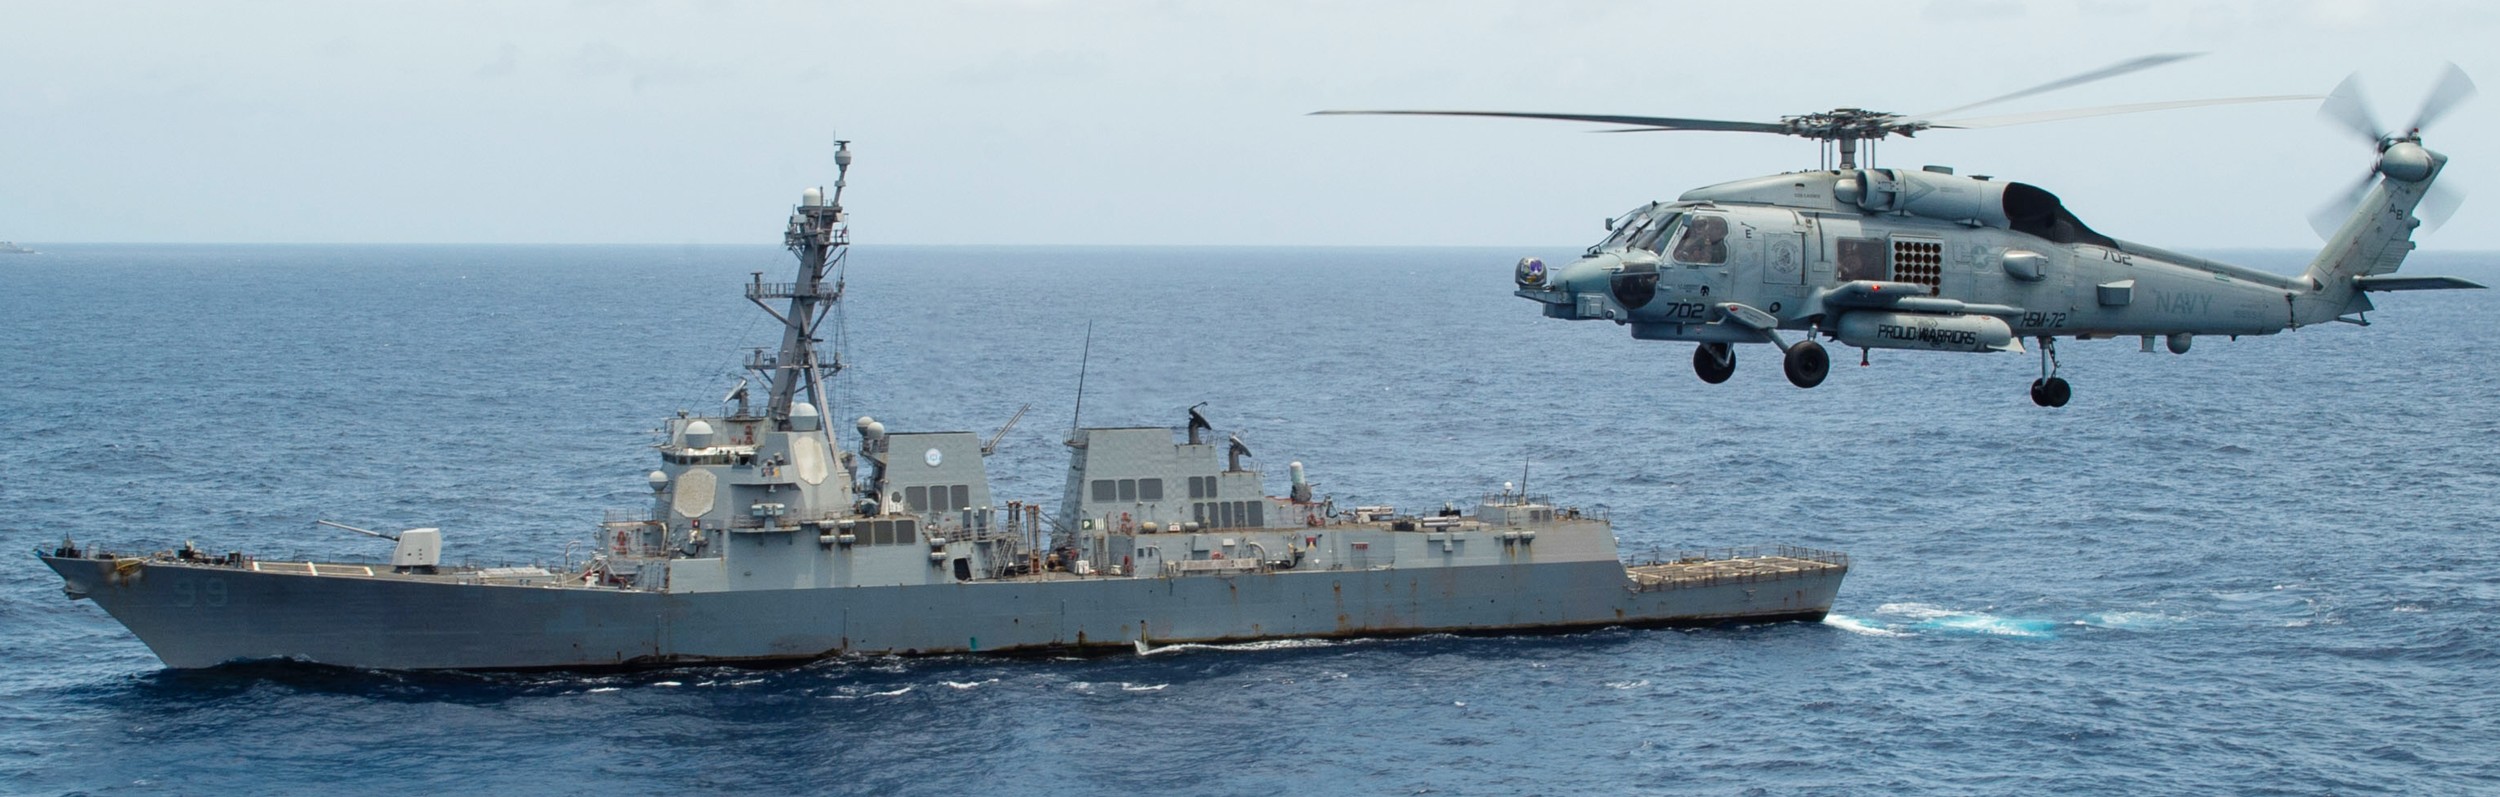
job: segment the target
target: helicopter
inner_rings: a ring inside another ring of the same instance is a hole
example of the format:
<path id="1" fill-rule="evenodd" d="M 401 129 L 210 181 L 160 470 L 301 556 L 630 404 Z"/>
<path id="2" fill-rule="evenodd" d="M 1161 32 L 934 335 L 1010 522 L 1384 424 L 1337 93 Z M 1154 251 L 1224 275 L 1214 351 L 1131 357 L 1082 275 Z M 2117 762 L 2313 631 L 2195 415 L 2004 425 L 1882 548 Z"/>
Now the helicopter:
<path id="1" fill-rule="evenodd" d="M 1963 106 L 1909 116 L 1847 107 L 1759 122 L 1643 116 L 1485 111 L 1335 110 L 1314 113 L 1518 118 L 1610 124 L 1606 132 L 1723 131 L 1796 136 L 1820 141 L 1825 161 L 1816 169 L 1725 182 L 1684 192 L 1675 202 L 1650 202 L 1605 222 L 1608 236 L 1559 269 L 1531 256 L 1516 264 L 1516 295 L 1538 302 L 1547 318 L 1615 321 L 1638 340 L 1694 341 L 1693 367 L 1703 382 L 1722 383 L 1735 372 L 1735 344 L 1767 342 L 1781 351 L 1784 375 L 1798 388 L 1814 388 L 1828 377 L 1832 359 L 1817 337 L 1866 352 L 1871 349 L 2022 353 L 2025 337 L 2037 341 L 2041 368 L 2029 395 L 2041 407 L 2065 406 L 2073 389 L 2060 375 L 2055 342 L 2138 336 L 2149 353 L 2159 338 L 2173 354 L 2186 354 L 2198 335 L 2265 335 L 2331 321 L 2367 326 L 2373 292 L 2484 288 L 2462 278 L 2394 275 L 2414 245 L 2413 230 L 2452 215 L 2461 195 L 2433 185 L 2449 158 L 2422 145 L 2421 130 L 2476 91 L 2462 70 L 2449 64 L 2409 125 L 2392 130 L 2378 126 L 2354 76 L 2327 95 L 2281 95 L 2144 103 L 1958 119 L 1971 109 L 2147 69 L 2197 54 L 2149 55 Z M 1966 129 L 2210 105 L 2323 99 L 2320 114 L 2371 143 L 2377 161 L 2343 197 L 2310 218 L 2327 242 L 2301 275 L 2283 275 L 2121 240 L 2094 231 L 2045 188 L 1934 166 L 1913 170 L 1859 165 L 1877 140 L 1935 129 Z"/>

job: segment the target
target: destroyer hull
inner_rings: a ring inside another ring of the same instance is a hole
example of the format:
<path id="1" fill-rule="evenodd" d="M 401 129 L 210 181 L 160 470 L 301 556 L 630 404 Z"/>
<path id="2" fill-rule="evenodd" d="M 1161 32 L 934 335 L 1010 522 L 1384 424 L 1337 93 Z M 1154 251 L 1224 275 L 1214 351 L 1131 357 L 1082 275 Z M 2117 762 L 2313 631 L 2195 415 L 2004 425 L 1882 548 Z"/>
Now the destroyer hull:
<path id="1" fill-rule="evenodd" d="M 196 668 L 249 660 L 290 660 L 373 669 L 506 669 L 652 667 L 683 664 L 795 662 L 849 654 L 927 654 L 1061 650 L 1274 639 L 1545 631 L 1608 626 L 1696 625 L 1819 619 L 1826 614 L 1848 568 L 1817 563 L 1776 575 L 1666 583 L 1638 581 L 1616 562 L 1521 563 L 1417 569 L 1284 571 L 1160 578 L 1078 577 L 917 585 L 682 593 L 260 572 L 219 565 L 46 556 L 72 596 L 90 598 L 129 628 L 171 668 Z"/>

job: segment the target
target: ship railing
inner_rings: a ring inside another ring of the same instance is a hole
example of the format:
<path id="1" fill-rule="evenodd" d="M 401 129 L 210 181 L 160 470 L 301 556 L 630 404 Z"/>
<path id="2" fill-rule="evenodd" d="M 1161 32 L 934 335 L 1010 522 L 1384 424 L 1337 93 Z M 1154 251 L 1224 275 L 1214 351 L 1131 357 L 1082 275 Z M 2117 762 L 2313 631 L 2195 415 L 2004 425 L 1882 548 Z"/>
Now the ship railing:
<path id="1" fill-rule="evenodd" d="M 1653 550 L 1647 558 L 1633 563 L 1648 565 L 1690 563 L 1747 559 L 1783 558 L 1804 560 L 1845 567 L 1851 563 L 1847 553 L 1783 544 L 1777 545 L 1733 546 L 1678 550 L 1668 553 Z"/>
<path id="2" fill-rule="evenodd" d="M 646 523 L 664 520 L 655 508 L 647 507 L 637 508 L 612 508 L 604 511 L 603 524 L 634 523 Z"/>
<path id="3" fill-rule="evenodd" d="M 746 297 L 752 299 L 793 298 L 804 295 L 823 300 L 832 300 L 838 298 L 841 289 L 837 283 L 818 282 L 810 291 L 808 287 L 795 282 L 751 282 L 745 289 Z"/>
<path id="4" fill-rule="evenodd" d="M 1774 546 L 1726 547 L 1676 552 L 1669 557 L 1653 553 L 1646 561 L 1635 561 L 1628 571 L 1635 591 L 1644 591 L 1776 581 L 1822 575 L 1836 569 L 1845 571 L 1850 565 L 1849 555 L 1839 552 L 1783 544 Z"/>
<path id="5" fill-rule="evenodd" d="M 771 371 L 796 365 L 778 362 L 778 353 L 767 353 L 759 349 L 749 352 L 745 367 L 749 370 L 760 371 Z M 820 350 L 811 350 L 812 359 L 819 364 L 831 363 L 832 359 L 828 357 Z"/>

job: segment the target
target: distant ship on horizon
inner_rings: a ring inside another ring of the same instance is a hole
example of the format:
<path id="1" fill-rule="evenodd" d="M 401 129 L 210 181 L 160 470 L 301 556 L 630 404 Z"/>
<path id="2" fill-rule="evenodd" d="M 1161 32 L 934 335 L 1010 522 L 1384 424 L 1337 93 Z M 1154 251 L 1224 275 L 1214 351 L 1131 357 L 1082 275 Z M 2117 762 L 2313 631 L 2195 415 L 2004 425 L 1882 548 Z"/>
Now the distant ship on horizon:
<path id="1" fill-rule="evenodd" d="M 38 254 L 37 251 L 21 247 L 9 241 L 0 241 L 0 254 Z"/>

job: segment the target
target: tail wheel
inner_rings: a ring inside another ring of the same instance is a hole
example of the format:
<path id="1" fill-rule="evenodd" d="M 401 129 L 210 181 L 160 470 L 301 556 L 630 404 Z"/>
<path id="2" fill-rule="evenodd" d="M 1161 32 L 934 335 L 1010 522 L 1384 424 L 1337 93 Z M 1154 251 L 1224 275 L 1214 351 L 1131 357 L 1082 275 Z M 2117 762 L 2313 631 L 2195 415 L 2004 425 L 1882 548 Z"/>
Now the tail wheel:
<path id="1" fill-rule="evenodd" d="M 1723 343 L 1703 343 L 1696 347 L 1693 358 L 1693 366 L 1698 376 L 1706 383 L 1715 384 L 1723 383 L 1731 377 L 1735 367 L 1735 354 L 1730 345 Z"/>
<path id="2" fill-rule="evenodd" d="M 1831 362 L 1827 352 L 1819 343 L 1811 340 L 1803 340 L 1787 348 L 1784 357 L 1783 367 L 1788 380 L 1799 388 L 1812 388 L 1822 383 L 1829 373 Z"/>
<path id="3" fill-rule="evenodd" d="M 2047 407 L 2063 407 L 2071 400 L 2071 388 L 2066 380 L 2055 376 L 2034 381 L 2031 387 L 2031 396 L 2036 405 Z"/>

